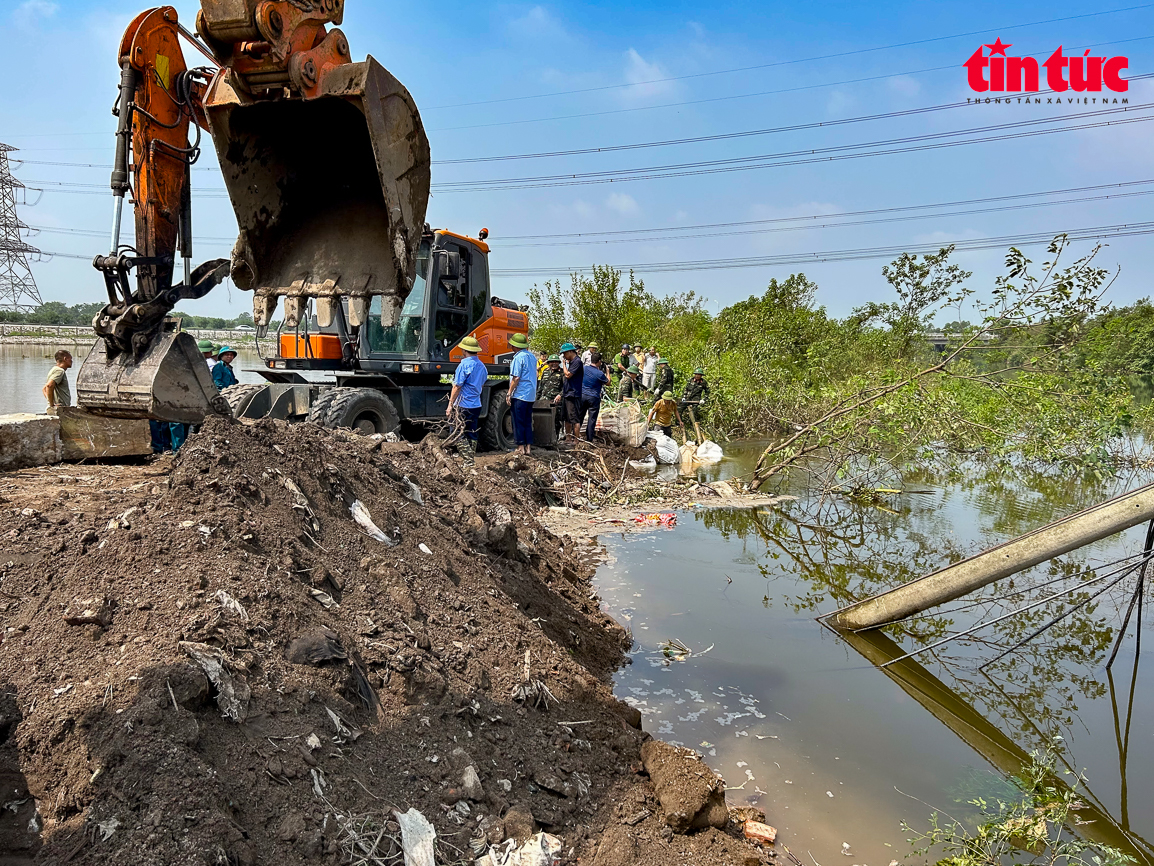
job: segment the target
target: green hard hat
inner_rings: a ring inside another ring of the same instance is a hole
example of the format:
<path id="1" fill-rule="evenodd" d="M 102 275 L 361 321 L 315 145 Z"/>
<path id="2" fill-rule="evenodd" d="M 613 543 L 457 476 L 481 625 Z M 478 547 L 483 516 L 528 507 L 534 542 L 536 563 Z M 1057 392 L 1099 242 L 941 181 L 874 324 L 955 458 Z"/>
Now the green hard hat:
<path id="1" fill-rule="evenodd" d="M 694 375 L 704 375 L 704 369 L 700 367 L 696 367 L 694 371 Z"/>
<path id="2" fill-rule="evenodd" d="M 529 343 L 526 335 L 518 332 L 511 335 L 508 339 L 508 344 L 514 347 L 523 349 L 528 347 Z"/>
<path id="3" fill-rule="evenodd" d="M 214 352 L 215 348 L 213 342 L 208 339 L 201 339 L 197 344 L 199 351 L 204 352 Z"/>
<path id="4" fill-rule="evenodd" d="M 657 365 L 667 365 L 668 363 L 667 359 L 663 358 L 658 358 L 657 363 Z"/>
<path id="5" fill-rule="evenodd" d="M 565 342 L 560 348 L 561 353 L 572 351 L 576 351 L 575 346 L 569 342 Z"/>
<path id="6" fill-rule="evenodd" d="M 475 354 L 479 353 L 481 351 L 481 347 L 478 341 L 471 335 L 469 335 L 462 339 L 458 345 L 459 348 L 468 353 Z"/>
<path id="7" fill-rule="evenodd" d="M 222 357 L 225 353 L 230 353 L 237 354 L 236 350 L 227 345 L 223 345 L 217 350 L 216 357 L 218 358 Z"/>
<path id="8" fill-rule="evenodd" d="M 640 372 L 639 368 L 635 365 L 630 365 L 627 370 L 627 373 L 632 374 L 639 374 Z"/>
<path id="9" fill-rule="evenodd" d="M 548 356 L 547 362 L 560 362 L 561 359 L 559 355 L 555 354 Z"/>
<path id="10" fill-rule="evenodd" d="M 662 400 L 672 400 L 674 396 L 672 392 L 667 390 L 662 395 Z"/>

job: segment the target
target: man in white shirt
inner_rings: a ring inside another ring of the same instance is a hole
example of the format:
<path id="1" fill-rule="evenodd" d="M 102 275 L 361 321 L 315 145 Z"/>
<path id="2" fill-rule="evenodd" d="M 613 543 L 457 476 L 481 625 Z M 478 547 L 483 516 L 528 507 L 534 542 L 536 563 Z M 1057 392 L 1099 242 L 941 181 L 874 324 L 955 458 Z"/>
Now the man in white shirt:
<path id="1" fill-rule="evenodd" d="M 645 356 L 644 360 L 642 383 L 646 389 L 652 389 L 657 366 L 658 356 L 655 347 L 651 346 Z"/>

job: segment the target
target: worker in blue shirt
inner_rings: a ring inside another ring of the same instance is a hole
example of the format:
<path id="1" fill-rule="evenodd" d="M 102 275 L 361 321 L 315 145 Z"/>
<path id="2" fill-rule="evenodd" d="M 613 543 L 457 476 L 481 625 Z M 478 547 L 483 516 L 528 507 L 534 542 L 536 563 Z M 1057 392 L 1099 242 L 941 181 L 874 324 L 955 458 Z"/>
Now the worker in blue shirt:
<path id="1" fill-rule="evenodd" d="M 217 354 L 218 363 L 212 369 L 212 378 L 218 390 L 222 391 L 229 386 L 237 384 L 238 380 L 231 366 L 238 353 L 225 344 L 220 349 Z"/>
<path id="2" fill-rule="evenodd" d="M 519 350 L 514 357 L 510 367 L 510 385 L 506 394 L 506 400 L 512 411 L 514 433 L 516 446 L 515 453 L 530 456 L 533 438 L 532 423 L 533 405 L 536 399 L 537 383 L 536 369 L 537 359 L 529 349 L 527 336 L 516 332 L 508 339 L 509 345 Z"/>
<path id="3" fill-rule="evenodd" d="M 562 406 L 566 436 L 576 440 L 581 421 L 584 415 L 582 401 L 582 390 L 584 367 L 576 348 L 572 343 L 566 342 L 560 348 L 560 353 L 563 360 L 562 371 L 563 375 Z"/>
<path id="4" fill-rule="evenodd" d="M 602 391 L 609 382 L 608 376 L 602 368 L 602 355 L 597 351 L 593 351 L 590 357 L 590 362 L 584 366 L 582 385 L 582 408 L 586 418 L 586 441 L 593 442 L 596 424 L 602 399 Z"/>
<path id="5" fill-rule="evenodd" d="M 459 409 L 464 425 L 464 433 L 457 448 L 467 469 L 474 465 L 477 446 L 481 408 L 481 394 L 488 377 L 487 367 L 476 357 L 482 348 L 474 337 L 470 335 L 461 340 L 458 346 L 465 354 L 464 360 L 460 362 L 455 372 L 449 403 L 450 414 L 455 408 Z"/>

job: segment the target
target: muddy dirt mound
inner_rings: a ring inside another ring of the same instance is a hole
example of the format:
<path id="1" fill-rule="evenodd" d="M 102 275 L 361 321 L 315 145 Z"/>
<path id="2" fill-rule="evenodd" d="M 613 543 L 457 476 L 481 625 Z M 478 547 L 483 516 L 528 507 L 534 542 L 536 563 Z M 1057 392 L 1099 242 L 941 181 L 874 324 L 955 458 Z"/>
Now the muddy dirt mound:
<path id="1" fill-rule="evenodd" d="M 544 499 L 531 475 L 500 463 L 466 473 L 433 442 L 391 444 L 305 425 L 212 421 L 173 458 L 145 467 L 74 467 L 2 476 L 0 507 L 7 518 L 0 562 L 0 678 L 0 780 L 6 783 L 0 843 L 6 852 L 59 863 L 235 863 L 400 862 L 395 812 L 418 808 L 437 830 L 438 863 L 470 863 L 491 844 L 542 829 L 564 839 L 563 863 L 663 863 L 690 853 L 697 863 L 757 863 L 758 853 L 728 832 L 673 838 L 638 757 L 643 739 L 636 712 L 612 698 L 609 680 L 630 641 L 624 630 L 599 610 L 584 549 L 549 533 L 534 518 Z"/>

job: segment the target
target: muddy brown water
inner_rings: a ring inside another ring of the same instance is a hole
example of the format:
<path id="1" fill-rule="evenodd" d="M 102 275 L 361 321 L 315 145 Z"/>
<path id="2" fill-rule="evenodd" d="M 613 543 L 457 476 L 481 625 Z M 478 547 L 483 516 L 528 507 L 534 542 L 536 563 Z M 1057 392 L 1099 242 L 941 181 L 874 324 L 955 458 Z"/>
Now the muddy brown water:
<path id="1" fill-rule="evenodd" d="M 1154 661 L 1145 658 L 1134 678 L 1136 620 L 1130 627 L 1110 679 L 1104 665 L 1137 577 L 1130 574 L 1107 593 L 1007 658 L 981 671 L 977 668 L 1071 605 L 1054 601 L 922 657 L 896 679 L 871 665 L 860 653 L 813 618 L 1152 479 L 1139 475 L 1105 483 L 975 470 L 953 479 L 908 478 L 904 493 L 875 507 L 805 497 L 774 509 L 681 512 L 674 529 L 602 538 L 611 556 L 597 576 L 607 610 L 634 631 L 633 663 L 617 675 L 618 694 L 641 709 L 647 732 L 696 749 L 728 780 L 730 801 L 763 807 L 781 840 L 806 863 L 883 866 L 912 852 L 902 822 L 926 830 L 932 807 L 971 822 L 978 813 L 967 801 L 1013 797 L 1007 778 L 1015 759 L 1057 742 L 1059 768 L 1087 772 L 1086 798 L 1099 813 L 1095 825 L 1142 863 L 1154 863 L 1154 778 Z M 904 651 L 1115 570 L 1105 564 L 1142 550 L 1145 526 L 1127 532 L 888 632 Z M 712 480 L 749 470 L 761 443 L 727 445 L 728 460 L 701 473 Z M 694 652 L 683 660 L 669 659 L 661 646 L 674 638 Z M 1146 613 L 1147 648 L 1154 639 Z M 1113 581 L 1106 577 L 1079 597 Z"/>
<path id="2" fill-rule="evenodd" d="M 764 809 L 785 844 L 806 863 L 884 866 L 911 853 L 902 821 L 925 830 L 932 807 L 969 821 L 977 817 L 968 800 L 1014 796 L 1007 779 L 1015 759 L 1056 742 L 1062 769 L 1085 771 L 1096 820 L 1141 863 L 1154 865 L 1154 727 L 1154 661 L 1135 657 L 1137 620 L 1129 628 L 1111 677 L 1104 666 L 1135 580 L 1132 575 L 1027 646 L 984 670 L 978 668 L 1070 605 L 1055 601 L 923 657 L 896 677 L 882 672 L 845 641 L 813 618 L 1152 479 L 1144 474 L 1099 483 L 1069 477 L 972 470 L 950 478 L 907 478 L 906 492 L 874 507 L 806 497 L 780 508 L 747 510 L 685 510 L 673 529 L 602 538 L 611 556 L 596 577 L 606 609 L 634 632 L 632 663 L 616 675 L 617 693 L 641 709 L 646 729 L 656 736 L 697 749 L 728 780 L 731 804 L 752 803 Z M 1145 528 L 1138 527 L 888 632 L 899 647 L 909 650 L 1062 589 L 1115 572 L 1110 563 L 1141 550 Z M 40 392 L 55 347 L 0 345 L 0 413 L 43 410 Z M 748 472 L 762 444 L 727 443 L 725 461 L 700 473 L 706 481 Z M 255 354 L 243 353 L 236 365 L 242 382 L 257 381 Z M 694 651 L 682 660 L 667 658 L 661 645 L 674 638 Z M 1148 605 L 1142 621 L 1150 648 L 1154 618 Z"/>

